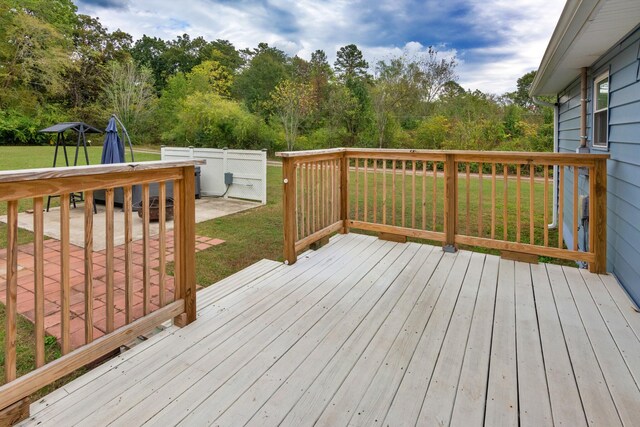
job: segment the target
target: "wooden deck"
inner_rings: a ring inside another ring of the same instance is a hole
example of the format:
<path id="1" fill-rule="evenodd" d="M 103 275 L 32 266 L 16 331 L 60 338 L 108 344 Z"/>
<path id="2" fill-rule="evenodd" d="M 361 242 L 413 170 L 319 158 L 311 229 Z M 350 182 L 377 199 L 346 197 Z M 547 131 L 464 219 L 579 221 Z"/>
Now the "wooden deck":
<path id="1" fill-rule="evenodd" d="M 640 419 L 640 318 L 613 277 L 555 265 L 531 265 L 465 251 L 450 254 L 428 245 L 393 243 L 355 234 L 334 237 L 323 249 L 305 254 L 292 267 L 264 260 L 198 294 L 198 320 L 182 329 L 171 327 L 32 405 L 32 416 L 24 425 L 223 425 L 323 425 L 328 426 L 483 425 L 637 425 Z"/>

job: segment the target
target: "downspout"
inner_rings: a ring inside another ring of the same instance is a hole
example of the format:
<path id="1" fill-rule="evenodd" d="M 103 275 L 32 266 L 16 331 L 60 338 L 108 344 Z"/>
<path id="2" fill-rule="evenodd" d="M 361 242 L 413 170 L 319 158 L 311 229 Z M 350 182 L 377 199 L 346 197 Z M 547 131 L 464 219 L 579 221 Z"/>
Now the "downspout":
<path id="1" fill-rule="evenodd" d="M 553 152 L 559 152 L 558 127 L 559 114 L 558 103 L 549 103 L 541 100 L 534 96 L 532 98 L 533 103 L 539 106 L 553 108 L 553 128 L 554 132 L 553 143 Z M 558 225 L 558 181 L 559 177 L 558 166 L 554 164 L 553 169 L 553 174 L 554 178 L 553 183 L 553 196 L 552 223 L 547 225 L 549 229 L 555 229 Z"/>

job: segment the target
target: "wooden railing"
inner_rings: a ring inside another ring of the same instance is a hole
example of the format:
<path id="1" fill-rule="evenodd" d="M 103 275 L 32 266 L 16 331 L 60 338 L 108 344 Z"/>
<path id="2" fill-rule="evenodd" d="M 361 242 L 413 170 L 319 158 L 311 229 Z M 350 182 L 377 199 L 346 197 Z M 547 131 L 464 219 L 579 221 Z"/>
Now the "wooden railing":
<path id="1" fill-rule="evenodd" d="M 0 172 L 0 202 L 7 202 L 6 313 L 4 363 L 6 384 L 0 387 L 0 411 L 12 405 L 59 378 L 109 353 L 172 318 L 183 324 L 195 321 L 195 227 L 194 166 L 198 161 L 160 162 L 26 170 Z M 18 378 L 16 366 L 17 302 L 19 276 L 18 267 L 18 214 L 29 207 L 33 207 L 33 276 L 26 281 L 34 293 L 33 310 L 35 321 L 35 361 L 38 368 Z M 50 257 L 45 257 L 44 215 L 57 216 L 60 224 L 59 258 L 53 260 L 59 267 L 59 295 L 47 295 L 47 300 L 59 301 L 60 341 L 62 357 L 45 364 L 45 270 Z M 94 256 L 94 196 L 96 190 L 104 190 L 105 206 L 104 230 L 106 247 L 98 263 Z M 173 202 L 174 208 L 173 246 L 174 276 L 170 287 L 167 273 L 167 238 L 166 198 L 168 182 L 173 182 Z M 123 250 L 114 248 L 114 191 L 123 193 L 124 229 Z M 159 217 L 158 234 L 152 240 L 149 224 L 149 189 L 151 183 L 158 183 Z M 70 229 L 70 194 L 84 193 L 83 228 Z M 84 339 L 78 346 L 71 334 L 72 305 L 83 313 Z M 84 241 L 84 266 L 70 266 L 71 235 Z M 142 219 L 133 216 L 132 189 L 134 185 L 142 187 Z M 60 196 L 60 209 L 43 214 L 44 197 Z M 142 229 L 141 253 L 134 250 L 133 233 L 134 224 Z M 93 315 L 100 315 L 103 337 L 94 337 L 97 323 Z M 114 300 L 124 297 L 124 312 L 116 311 Z M 116 266 L 116 255 L 122 253 L 117 261 L 125 265 Z M 102 300 L 95 297 L 99 286 Z M 120 266 L 123 273 L 113 273 Z M 150 286 L 153 273 L 155 286 Z"/>
<path id="2" fill-rule="evenodd" d="M 592 272 L 605 272 L 606 265 L 606 154 L 579 154 L 457 151 L 340 149 L 277 153 L 283 160 L 284 192 L 284 249 L 286 262 L 294 263 L 298 252 L 313 243 L 335 232 L 346 233 L 351 228 L 442 242 L 445 249 L 454 250 L 460 244 L 499 250 L 587 262 Z M 547 225 L 552 221 L 553 181 L 558 180 L 558 230 L 551 233 Z M 589 196 L 588 212 L 579 217 L 581 194 Z M 563 225 L 569 223 L 572 236 L 567 248 L 564 244 Z M 588 230 L 588 243 L 579 250 L 579 231 Z"/>

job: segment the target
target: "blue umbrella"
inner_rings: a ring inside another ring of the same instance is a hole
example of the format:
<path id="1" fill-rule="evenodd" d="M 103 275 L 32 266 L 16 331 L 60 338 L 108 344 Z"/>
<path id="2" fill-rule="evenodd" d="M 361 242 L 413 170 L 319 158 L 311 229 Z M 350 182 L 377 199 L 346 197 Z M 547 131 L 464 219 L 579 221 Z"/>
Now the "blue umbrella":
<path id="1" fill-rule="evenodd" d="M 124 154 L 124 147 L 118 134 L 115 117 L 112 116 L 109 121 L 106 130 L 106 134 L 103 146 L 101 161 L 102 164 L 122 163 L 125 161 Z"/>

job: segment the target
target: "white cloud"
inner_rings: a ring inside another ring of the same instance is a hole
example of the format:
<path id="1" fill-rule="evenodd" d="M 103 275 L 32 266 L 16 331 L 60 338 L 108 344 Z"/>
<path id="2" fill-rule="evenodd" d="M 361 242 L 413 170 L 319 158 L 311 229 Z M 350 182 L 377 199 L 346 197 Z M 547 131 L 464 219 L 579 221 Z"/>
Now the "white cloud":
<path id="1" fill-rule="evenodd" d="M 376 61 L 399 55 L 405 50 L 420 52 L 433 43 L 443 55 L 457 55 L 459 65 L 457 71 L 462 87 L 496 93 L 513 90 L 519 77 L 538 66 L 563 6 L 562 1 L 534 0 L 381 0 L 376 2 L 340 0 L 317 1 L 313 0 L 240 0 L 236 1 L 192 0 L 185 2 L 173 0 L 131 0 L 125 7 L 108 8 L 88 4 L 91 0 L 83 0 L 88 3 L 79 3 L 80 12 L 100 17 L 101 22 L 111 30 L 122 29 L 137 39 L 144 34 L 170 40 L 185 33 L 192 37 L 203 36 L 206 40 L 228 39 L 238 48 L 255 47 L 260 42 L 266 42 L 294 55 L 309 59 L 313 50 L 323 49 L 332 63 L 335 59 L 335 53 L 343 45 L 356 43 L 372 67 Z M 105 5 L 105 0 L 93 0 Z"/>

